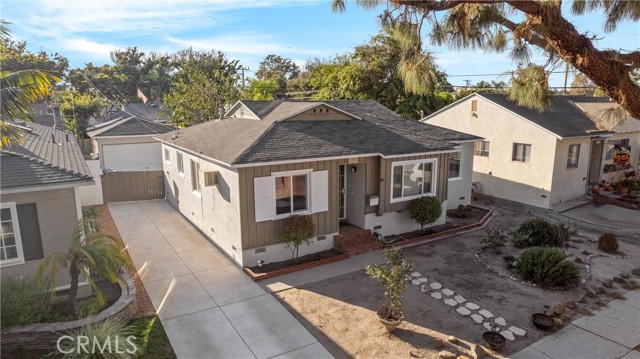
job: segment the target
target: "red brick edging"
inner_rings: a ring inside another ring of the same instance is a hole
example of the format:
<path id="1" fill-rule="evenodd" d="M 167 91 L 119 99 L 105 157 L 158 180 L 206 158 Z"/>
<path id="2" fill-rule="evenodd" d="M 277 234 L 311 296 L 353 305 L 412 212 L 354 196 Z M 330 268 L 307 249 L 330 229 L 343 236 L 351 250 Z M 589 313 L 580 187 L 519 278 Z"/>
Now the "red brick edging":
<path id="1" fill-rule="evenodd" d="M 270 272 L 266 273 L 255 273 L 248 267 L 243 267 L 244 272 L 254 281 L 258 281 L 294 272 L 318 266 L 335 262 L 340 261 L 346 259 L 350 257 L 347 253 L 342 253 L 342 254 L 332 257 L 322 259 L 293 266 L 284 268 Z"/>

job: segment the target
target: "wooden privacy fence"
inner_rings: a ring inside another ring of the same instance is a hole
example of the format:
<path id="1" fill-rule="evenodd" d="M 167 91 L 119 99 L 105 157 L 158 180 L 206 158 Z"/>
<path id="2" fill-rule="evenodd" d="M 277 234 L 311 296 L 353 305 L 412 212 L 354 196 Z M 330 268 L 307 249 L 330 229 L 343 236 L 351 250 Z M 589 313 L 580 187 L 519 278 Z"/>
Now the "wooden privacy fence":
<path id="1" fill-rule="evenodd" d="M 105 173 L 102 177 L 102 181 L 105 203 L 112 202 L 133 201 L 144 200 L 165 199 L 164 179 L 163 172 L 159 170 L 157 171 L 121 172 L 113 172 Z"/>

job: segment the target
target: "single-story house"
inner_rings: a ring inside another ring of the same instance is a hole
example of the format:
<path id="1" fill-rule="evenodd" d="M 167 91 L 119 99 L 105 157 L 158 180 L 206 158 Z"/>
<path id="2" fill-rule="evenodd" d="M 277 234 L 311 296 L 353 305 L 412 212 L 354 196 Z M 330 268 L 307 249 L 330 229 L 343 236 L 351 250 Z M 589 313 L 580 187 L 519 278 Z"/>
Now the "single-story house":
<path id="1" fill-rule="evenodd" d="M 162 170 L 161 144 L 153 137 L 176 129 L 166 124 L 127 114 L 99 124 L 89 128 L 87 132 L 92 141 L 93 151 L 92 157 L 99 159 L 101 168 L 104 172 L 117 171 L 147 171 Z"/>
<path id="2" fill-rule="evenodd" d="M 548 208 L 583 196 L 588 189 L 602 180 L 617 181 L 623 176 L 623 172 L 638 163 L 640 152 L 640 121 L 630 118 L 621 122 L 611 121 L 611 111 L 618 105 L 608 99 L 582 96 L 555 96 L 551 107 L 543 112 L 519 106 L 504 94 L 474 93 L 423 119 L 422 122 L 483 137 L 483 141 L 476 144 L 473 166 L 473 178 L 482 193 L 543 208 Z M 616 145 L 624 147 L 630 151 L 626 164 L 614 163 Z"/>
<path id="3" fill-rule="evenodd" d="M 266 263 L 291 258 L 291 253 L 281 241 L 280 234 L 283 219 L 293 214 L 311 214 L 315 227 L 312 245 L 300 247 L 300 255 L 331 249 L 334 244 L 334 236 L 339 234 L 341 221 L 386 235 L 408 232 L 420 228 L 409 216 L 408 209 L 411 200 L 424 196 L 436 196 L 445 211 L 450 203 L 468 204 L 470 197 L 473 143 L 481 138 L 403 118 L 374 101 L 239 101 L 222 118 L 158 136 L 162 144 L 167 200 L 241 266 L 254 266 L 260 260 Z M 444 212 L 435 224 L 444 224 Z"/>
<path id="4" fill-rule="evenodd" d="M 0 262 L 2 277 L 16 277 L 33 278 L 43 258 L 52 251 L 67 251 L 72 238 L 73 230 L 82 216 L 79 194 L 79 187 L 94 184 L 93 178 L 73 135 L 51 127 L 34 123 L 24 124 L 18 125 L 25 137 L 21 143 L 13 143 L 11 147 L 3 147 L 0 151 L 0 176 L 2 240 L 0 244 Z M 57 279 L 61 289 L 68 287 L 69 279 L 67 270 L 62 270 Z M 81 280 L 80 293 L 90 294 L 90 287 L 86 281 Z"/>
<path id="5" fill-rule="evenodd" d="M 114 120 L 133 116 L 153 122 L 167 123 L 170 117 L 168 109 L 164 108 L 161 102 L 157 101 L 149 103 L 130 103 L 117 106 L 112 104 L 110 104 L 104 107 L 97 116 L 93 116 L 89 118 L 88 125 L 92 127 L 102 123 Z"/>

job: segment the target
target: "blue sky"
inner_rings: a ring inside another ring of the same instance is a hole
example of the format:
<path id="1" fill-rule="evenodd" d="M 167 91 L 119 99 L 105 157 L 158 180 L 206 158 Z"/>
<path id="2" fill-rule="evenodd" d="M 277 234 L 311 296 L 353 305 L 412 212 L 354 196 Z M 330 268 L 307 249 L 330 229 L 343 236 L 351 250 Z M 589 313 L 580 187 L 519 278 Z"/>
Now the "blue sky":
<path id="1" fill-rule="evenodd" d="M 347 11 L 343 15 L 331 12 L 329 0 L 123 0 L 3 0 L 1 17 L 13 23 L 11 27 L 15 38 L 27 41 L 30 49 L 35 52 L 41 48 L 49 52 L 58 52 L 67 57 L 72 67 L 80 67 L 89 61 L 99 65 L 110 62 L 109 54 L 112 50 L 135 46 L 144 51 L 172 52 L 191 46 L 197 50 L 220 50 L 254 71 L 265 56 L 274 53 L 290 58 L 302 65 L 309 58 L 327 58 L 350 51 L 356 46 L 364 43 L 378 32 L 377 16 L 381 10 L 364 11 L 352 1 L 347 1 Z M 464 85 L 464 79 L 470 79 L 472 84 L 482 80 L 508 80 L 498 76 L 461 76 L 457 75 L 500 74 L 512 69 L 516 66 L 503 54 L 451 50 L 447 48 L 432 48 L 438 63 L 450 76 L 449 81 L 454 85 Z M 579 31 L 589 31 L 599 36 L 596 47 L 635 50 L 640 48 L 640 24 L 628 22 L 621 24 L 615 33 L 605 34 L 602 30 L 602 19 L 594 14 L 573 20 Z M 552 74 L 551 79 L 552 86 L 562 86 L 563 74 Z"/>

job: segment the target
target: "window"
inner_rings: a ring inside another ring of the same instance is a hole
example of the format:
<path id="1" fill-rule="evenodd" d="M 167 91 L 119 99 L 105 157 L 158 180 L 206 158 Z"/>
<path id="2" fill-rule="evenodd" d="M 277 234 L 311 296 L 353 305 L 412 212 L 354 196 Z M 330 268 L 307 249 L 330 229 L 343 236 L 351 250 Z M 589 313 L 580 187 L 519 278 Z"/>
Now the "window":
<path id="1" fill-rule="evenodd" d="M 477 111 L 477 100 L 472 100 L 471 103 L 471 111 L 473 112 Z"/>
<path id="2" fill-rule="evenodd" d="M 2 203 L 0 209 L 0 219 L 1 225 L 0 240 L 0 264 L 3 265 L 24 263 L 21 239 L 16 207 L 15 203 Z"/>
<path id="3" fill-rule="evenodd" d="M 569 147 L 567 164 L 567 168 L 573 168 L 578 167 L 579 156 L 580 148 L 580 144 L 569 145 Z"/>
<path id="4" fill-rule="evenodd" d="M 531 151 L 531 146 L 530 144 L 526 144 L 514 143 L 513 148 L 512 161 L 518 161 L 526 163 L 530 163 Z"/>
<path id="5" fill-rule="evenodd" d="M 183 155 L 181 152 L 180 152 L 176 152 L 177 171 L 178 174 L 183 175 L 184 175 Z"/>
<path id="6" fill-rule="evenodd" d="M 489 157 L 490 143 L 489 141 L 483 141 L 479 142 L 475 142 L 474 145 L 474 155 L 478 156 Z"/>
<path id="7" fill-rule="evenodd" d="M 448 165 L 448 178 L 451 179 L 460 179 L 461 177 L 460 170 L 461 172 L 461 153 L 459 150 L 458 152 L 449 154 Z"/>
<path id="8" fill-rule="evenodd" d="M 194 161 L 195 160 L 190 160 L 191 178 L 192 191 L 196 193 L 201 193 L 201 185 L 199 180 L 200 174 L 200 165 L 199 163 Z"/>
<path id="9" fill-rule="evenodd" d="M 168 164 L 170 163 L 170 153 L 168 148 L 165 148 L 164 151 L 165 162 Z"/>
<path id="10" fill-rule="evenodd" d="M 629 139 L 621 139 L 619 140 L 615 140 L 607 141 L 607 150 L 606 159 L 609 160 L 614 158 L 614 151 L 615 145 L 624 145 L 628 146 L 629 144 Z"/>
<path id="11" fill-rule="evenodd" d="M 275 189 L 276 215 L 289 214 L 289 213 L 304 212 L 308 210 L 308 181 L 307 174 L 293 174 L 295 175 L 290 175 L 275 177 Z"/>
<path id="12" fill-rule="evenodd" d="M 392 198 L 391 202 L 397 202 L 428 195 L 435 195 L 436 159 L 425 160 L 405 162 L 394 163 L 392 170 Z"/>

